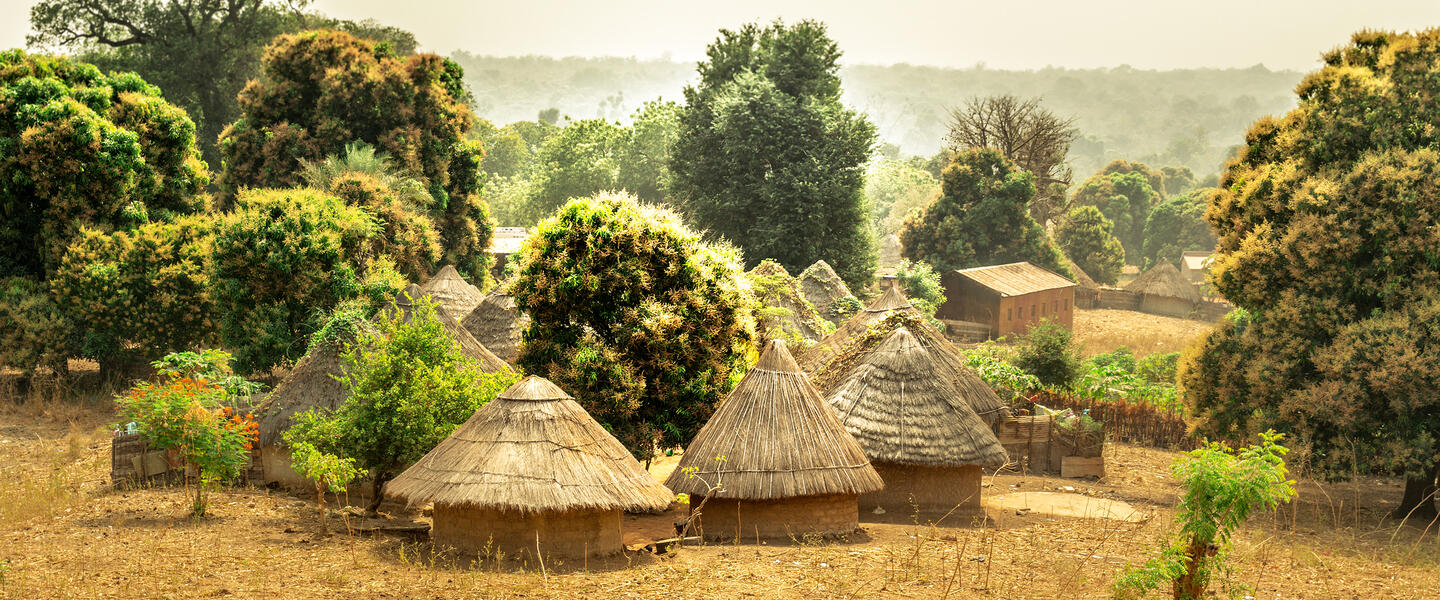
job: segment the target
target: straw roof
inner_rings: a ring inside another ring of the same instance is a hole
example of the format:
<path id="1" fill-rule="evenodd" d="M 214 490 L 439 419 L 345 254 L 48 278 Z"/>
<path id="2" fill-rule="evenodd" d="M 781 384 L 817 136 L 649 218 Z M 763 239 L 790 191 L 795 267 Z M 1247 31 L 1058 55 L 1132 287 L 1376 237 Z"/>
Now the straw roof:
<path id="1" fill-rule="evenodd" d="M 281 442 L 283 433 L 292 426 L 295 415 L 312 409 L 335 410 L 345 401 L 349 393 L 346 385 L 337 379 L 346 374 L 346 365 L 342 353 L 345 340 L 334 340 L 318 343 L 297 363 L 254 412 L 257 416 L 259 442 L 261 446 L 269 446 Z"/>
<path id="2" fill-rule="evenodd" d="M 902 325 L 887 333 L 877 346 L 860 357 L 826 398 L 846 428 L 855 438 L 872 461 L 927 466 L 979 465 L 989 467 L 1002 466 L 1008 458 L 1002 446 L 987 424 L 978 416 L 954 384 L 948 367 Z"/>
<path id="3" fill-rule="evenodd" d="M 1084 271 L 1072 260 L 1067 256 L 1062 255 L 1062 257 L 1074 276 L 1074 281 L 1080 288 L 1088 290 L 1099 290 L 1100 286 Z"/>
<path id="4" fill-rule="evenodd" d="M 879 490 L 884 485 L 859 446 L 801 372 L 782 341 L 772 340 L 767 344 L 757 364 L 743 378 L 693 440 L 666 484 L 676 492 L 727 499 L 764 500 L 818 495 L 861 494 Z M 710 484 L 721 486 L 711 493 Z M 694 478 L 685 471 L 693 468 Z"/>
<path id="5" fill-rule="evenodd" d="M 452 265 L 446 265 L 419 288 L 423 293 L 432 297 L 447 314 L 457 320 L 462 319 L 472 311 L 483 299 L 483 294 L 475 287 L 464 280 Z"/>
<path id="6" fill-rule="evenodd" d="M 989 426 L 1005 418 L 1009 409 L 992 388 L 967 365 L 964 355 L 938 332 L 916 315 L 904 313 L 893 313 L 869 327 L 867 332 L 849 341 L 838 356 L 812 375 L 811 380 L 825 397 L 829 397 L 842 384 L 849 373 L 869 358 L 892 332 L 902 327 L 907 329 L 910 333 L 940 367 L 950 385 L 972 410 Z"/>
<path id="7" fill-rule="evenodd" d="M 1124 286 L 1124 290 L 1148 295 L 1175 298 L 1191 302 L 1200 302 L 1202 298 L 1192 285 L 1183 277 L 1175 266 L 1168 262 L 1161 262 L 1154 267 L 1142 274 L 1135 280 Z"/>
<path id="8" fill-rule="evenodd" d="M 870 326 L 882 320 L 891 313 L 900 312 L 918 317 L 923 316 L 905 297 L 898 286 L 892 286 L 868 306 L 856 314 L 800 357 L 799 363 L 806 373 L 813 375 L 842 352 L 847 342 L 869 330 Z"/>
<path id="9" fill-rule="evenodd" d="M 430 502 L 524 512 L 588 510 L 620 510 L 631 511 L 663 509 L 675 498 L 671 492 L 654 480 L 632 455 L 570 396 L 550 381 L 532 374 L 512 386 L 479 410 L 450 436 L 387 485 L 384 491 L 415 506 Z"/>
<path id="10" fill-rule="evenodd" d="M 826 261 L 820 260 L 806 268 L 796 279 L 805 298 L 823 315 L 837 325 L 841 318 L 832 314 L 832 307 L 836 301 L 846 297 L 853 297 L 851 290 Z"/>
<path id="11" fill-rule="evenodd" d="M 792 332 L 809 342 L 815 342 L 824 337 L 827 325 L 814 306 L 802 295 L 799 285 L 779 263 L 767 260 L 763 261 L 748 273 L 754 291 L 759 302 L 757 313 L 758 328 L 764 337 L 777 337 L 786 338 L 785 333 Z"/>
<path id="12" fill-rule="evenodd" d="M 488 295 L 461 322 L 462 326 L 478 341 L 486 348 L 503 360 L 513 363 L 518 356 L 518 351 L 524 329 L 529 323 L 529 317 L 518 310 L 514 297 L 504 293 L 496 292 Z"/>
<path id="13" fill-rule="evenodd" d="M 492 353 L 478 341 L 454 318 L 444 311 L 436 309 L 435 315 L 446 331 L 450 333 L 459 343 L 462 354 L 477 362 L 484 371 L 493 373 L 509 369 L 509 365 Z M 413 318 L 414 300 L 426 296 L 417 285 L 412 284 L 395 298 L 395 305 L 402 313 L 404 319 L 407 323 Z"/>

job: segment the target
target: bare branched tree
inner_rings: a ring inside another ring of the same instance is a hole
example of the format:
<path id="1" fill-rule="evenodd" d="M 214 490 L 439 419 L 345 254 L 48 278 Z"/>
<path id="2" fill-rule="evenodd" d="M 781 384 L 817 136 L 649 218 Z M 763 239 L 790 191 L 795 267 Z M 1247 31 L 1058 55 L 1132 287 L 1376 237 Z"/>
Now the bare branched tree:
<path id="1" fill-rule="evenodd" d="M 1064 190 L 1071 182 L 1072 172 L 1066 161 L 1069 148 L 1077 133 L 1073 119 L 1062 118 L 1041 106 L 1039 98 L 1024 99 L 1011 95 L 972 97 L 964 105 L 950 109 L 949 131 L 944 141 L 952 152 L 981 148 L 990 148 L 998 151 L 1024 169 L 1035 175 L 1037 194 L 1031 202 L 1030 213 L 1041 225 L 1064 214 Z"/>

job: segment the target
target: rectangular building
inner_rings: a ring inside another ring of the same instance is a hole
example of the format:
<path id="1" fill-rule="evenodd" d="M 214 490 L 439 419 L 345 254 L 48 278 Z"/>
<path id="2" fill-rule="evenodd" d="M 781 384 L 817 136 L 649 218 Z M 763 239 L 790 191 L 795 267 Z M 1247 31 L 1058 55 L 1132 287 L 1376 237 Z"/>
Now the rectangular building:
<path id="1" fill-rule="evenodd" d="M 979 267 L 946 272 L 941 276 L 947 300 L 936 311 L 937 318 L 985 323 L 990 327 L 991 338 L 1026 333 L 1031 326 L 1048 319 L 1068 328 L 1073 327 L 1075 283 L 1058 274 L 1027 262 L 1009 264 Z"/>

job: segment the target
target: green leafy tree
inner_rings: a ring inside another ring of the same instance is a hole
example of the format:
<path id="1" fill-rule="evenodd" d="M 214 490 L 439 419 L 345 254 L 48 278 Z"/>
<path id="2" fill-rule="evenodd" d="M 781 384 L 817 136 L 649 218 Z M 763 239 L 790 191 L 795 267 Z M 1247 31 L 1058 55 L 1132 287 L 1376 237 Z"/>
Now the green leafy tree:
<path id="1" fill-rule="evenodd" d="M 1015 362 L 1016 366 L 1037 378 L 1044 385 L 1052 388 L 1067 389 L 1076 381 L 1079 374 L 1081 362 L 1074 346 L 1073 335 L 1070 330 L 1056 323 L 1047 321 L 1030 328 L 1018 353 Z"/>
<path id="2" fill-rule="evenodd" d="M 899 233 L 905 256 L 911 260 L 928 262 L 941 272 L 968 267 L 1026 261 L 1069 276 L 1069 269 L 1063 265 L 1060 252 L 1041 226 L 1029 215 L 1027 207 L 1035 192 L 1033 175 L 1021 169 L 994 150 L 980 149 L 958 154 L 942 174 L 942 195 L 922 212 L 910 215 Z"/>
<path id="3" fill-rule="evenodd" d="M 873 167 L 866 175 L 865 195 L 871 208 L 871 225 L 878 234 L 882 235 L 897 232 L 911 212 L 922 210 L 931 204 L 940 194 L 939 180 L 926 170 L 907 163 L 893 160 L 884 160 Z"/>
<path id="4" fill-rule="evenodd" d="M 68 360 L 78 348 L 73 337 L 74 330 L 58 303 L 43 283 L 29 278 L 12 277 L 0 280 L 0 364 L 14 367 L 28 374 L 38 367 L 46 368 L 58 374 L 68 374 Z"/>
<path id="5" fill-rule="evenodd" d="M 1189 250 L 1213 250 L 1217 239 L 1205 219 L 1205 212 L 1209 205 L 1209 197 L 1216 190 L 1202 189 L 1182 195 L 1171 197 L 1153 208 L 1146 222 L 1143 252 L 1144 264 L 1147 268 L 1163 261 L 1178 264 L 1183 252 Z"/>
<path id="6" fill-rule="evenodd" d="M 519 307 L 531 317 L 517 361 L 527 372 L 547 377 L 568 391 L 640 460 L 648 460 L 657 442 L 667 447 L 686 444 L 707 420 L 721 397 L 733 387 L 752 352 L 753 324 L 738 253 L 728 246 L 705 243 L 666 209 L 639 204 L 631 195 L 606 194 L 571 201 L 540 225 L 521 249 L 511 290 Z"/>
<path id="7" fill-rule="evenodd" d="M 1284 458 L 1289 449 L 1277 444 L 1282 435 L 1269 431 L 1261 434 L 1261 443 L 1234 451 L 1216 442 L 1190 452 L 1173 463 L 1172 471 L 1184 490 L 1176 518 L 1179 528 L 1174 540 L 1159 556 L 1138 567 L 1129 567 L 1113 584 L 1114 597 L 1121 599 L 1139 598 L 1169 582 L 1176 600 L 1202 600 L 1212 579 L 1225 572 L 1225 562 L 1235 531 L 1257 510 L 1271 510 L 1295 497 L 1294 481 L 1289 480 Z"/>
<path id="8" fill-rule="evenodd" d="M 492 374 L 483 372 L 478 365 L 463 355 L 458 343 L 439 321 L 434 303 L 419 299 L 409 320 L 394 308 L 380 312 L 372 328 L 361 328 L 344 355 L 349 369 L 342 379 L 350 394 L 334 412 L 310 411 L 296 415 L 295 424 L 283 435 L 288 445 L 308 444 L 324 456 L 315 457 L 327 463 L 351 462 L 369 473 L 371 485 L 370 512 L 374 512 L 383 500 L 384 484 L 439 444 L 478 410 L 519 379 L 519 375 L 509 370 Z"/>
<path id="9" fill-rule="evenodd" d="M 1042 225 L 1064 214 L 1065 197 L 1061 191 L 1071 182 L 1072 172 L 1066 161 L 1070 146 L 1078 134 L 1073 118 L 1061 118 L 1042 106 L 1039 98 L 1024 99 L 1008 95 L 970 98 L 964 105 L 950 109 L 949 129 L 945 139 L 951 152 L 990 148 L 997 151 L 1035 177 L 1037 192 L 1030 202 L 1030 214 Z"/>
<path id="10" fill-rule="evenodd" d="M 526 224 L 535 223 L 572 198 L 583 197 L 617 188 L 618 168 L 616 154 L 625 137 L 625 131 L 613 123 L 600 119 L 588 119 L 571 123 L 545 141 L 534 156 L 534 163 L 526 176 L 531 180 L 524 214 Z"/>
<path id="11" fill-rule="evenodd" d="M 1185 166 L 1166 166 L 1161 168 L 1161 174 L 1163 178 L 1163 189 L 1159 190 L 1167 197 L 1174 197 L 1185 193 L 1197 187 L 1197 180 L 1192 170 Z"/>
<path id="12" fill-rule="evenodd" d="M 670 149 L 678 139 L 682 109 L 676 102 L 657 99 L 645 102 L 633 115 L 632 125 L 624 131 L 623 139 L 616 154 L 618 188 L 627 190 L 643 201 L 660 202 L 665 199 L 670 177 L 669 169 Z"/>
<path id="13" fill-rule="evenodd" d="M 1060 248 L 1086 273 L 1100 284 L 1115 284 L 1124 265 L 1125 253 L 1120 241 L 1113 235 L 1113 223 L 1094 206 L 1081 206 L 1071 210 L 1055 229 L 1055 239 Z"/>
<path id="14" fill-rule="evenodd" d="M 221 134 L 220 147 L 225 165 L 221 186 L 229 195 L 244 187 L 288 187 L 303 183 L 304 161 L 319 161 L 344 152 L 347 145 L 362 141 L 393 159 L 397 168 L 421 178 L 433 200 L 429 212 L 442 240 L 443 260 L 483 285 L 488 275 L 490 238 L 494 226 L 480 194 L 483 183 L 481 143 L 466 136 L 475 118 L 464 101 L 468 96 L 459 65 L 430 53 L 400 58 L 388 44 L 377 44 L 339 31 L 313 31 L 279 37 L 265 52 L 262 76 L 248 84 L 239 96 L 240 116 Z"/>
<path id="15" fill-rule="evenodd" d="M 1163 176 L 1148 170 L 1143 164 L 1115 161 L 1100 172 L 1090 177 L 1076 187 L 1071 201 L 1073 206 L 1095 206 L 1114 226 L 1114 234 L 1124 248 L 1126 261 L 1133 264 L 1140 264 L 1144 237 L 1144 229 L 1151 209 L 1161 201 L 1161 196 L 1154 185 L 1163 185 Z"/>
<path id="16" fill-rule="evenodd" d="M 1283 117 L 1258 120 L 1246 135 L 1246 146 L 1226 170 L 1206 215 L 1219 240 L 1211 277 L 1218 291 L 1244 311 L 1220 325 L 1182 357 L 1178 383 L 1201 433 L 1220 437 L 1276 427 L 1310 448 L 1311 464 L 1321 473 L 1342 478 L 1356 472 L 1405 476 L 1407 486 L 1396 515 L 1430 519 L 1435 513 L 1433 495 L 1440 445 L 1440 373 L 1429 357 L 1440 348 L 1440 263 L 1435 256 L 1434 230 L 1440 229 L 1440 129 L 1416 124 L 1433 122 L 1433 102 L 1422 100 L 1440 94 L 1440 82 L 1426 74 L 1440 67 L 1439 30 L 1415 33 L 1361 32 L 1348 45 L 1326 53 L 1323 67 L 1297 87 L 1298 106 Z"/>
<path id="17" fill-rule="evenodd" d="M 301 431 L 292 428 L 284 433 L 285 441 L 290 450 L 292 468 L 304 477 L 314 482 L 317 496 L 317 503 L 322 533 L 327 531 L 325 504 L 326 493 L 340 493 L 346 491 L 349 484 L 364 475 L 364 470 L 358 467 L 354 458 L 343 458 L 319 451 L 313 444 L 293 439 L 298 436 L 291 431 Z"/>
<path id="18" fill-rule="evenodd" d="M 673 191 L 687 217 L 695 224 L 742 247 L 747 267 L 772 257 L 793 273 L 823 259 L 832 264 L 847 284 L 858 289 L 870 284 L 876 267 L 876 248 L 867 224 L 870 216 L 863 197 L 864 170 L 876 141 L 874 126 L 862 115 L 840 103 L 839 49 L 819 22 L 804 21 L 788 26 L 778 21 L 765 27 L 750 23 L 737 30 L 721 30 L 720 37 L 707 48 L 707 59 L 699 64 L 699 83 L 685 88 L 686 107 L 681 117 L 680 132 L 670 153 Z"/>
<path id="19" fill-rule="evenodd" d="M 368 246 L 379 230 L 373 217 L 333 196 L 308 189 L 294 190 L 251 190 L 241 193 L 234 211 L 223 216 L 216 225 L 211 280 L 222 342 L 236 352 L 237 366 L 244 372 L 263 370 L 281 362 L 300 359 L 306 350 L 310 334 L 320 328 L 324 315 L 346 300 L 362 300 L 374 306 L 398 292 L 404 283 L 388 261 L 367 257 Z"/>
<path id="20" fill-rule="evenodd" d="M 936 310 L 945 300 L 945 289 L 942 284 L 940 275 L 929 264 L 922 261 L 911 261 L 903 258 L 895 274 L 908 300 L 919 310 L 928 317 L 933 317 Z"/>

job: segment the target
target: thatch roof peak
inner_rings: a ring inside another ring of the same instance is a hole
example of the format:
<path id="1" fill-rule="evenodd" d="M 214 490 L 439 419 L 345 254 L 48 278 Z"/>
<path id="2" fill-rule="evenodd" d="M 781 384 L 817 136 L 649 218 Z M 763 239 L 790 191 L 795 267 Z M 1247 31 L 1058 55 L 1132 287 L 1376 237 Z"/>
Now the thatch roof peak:
<path id="1" fill-rule="evenodd" d="M 846 428 L 860 444 L 872 461 L 927 466 L 977 465 L 997 468 L 1008 460 L 998 439 L 955 386 L 947 366 L 913 335 L 906 326 L 902 325 L 887 333 L 876 346 L 858 358 L 826 398 Z"/>
<path id="2" fill-rule="evenodd" d="M 312 409 L 335 410 L 348 398 L 349 392 L 345 383 L 337 379 L 346 373 L 347 365 L 342 354 L 343 348 L 341 344 L 318 344 L 298 361 L 286 376 L 265 399 L 256 410 L 259 442 L 263 447 L 281 443 L 283 433 L 292 426 L 295 415 Z"/>
<path id="3" fill-rule="evenodd" d="M 795 363 L 782 341 L 772 339 L 763 350 L 759 363 L 746 374 L 691 443 L 666 484 L 676 491 L 699 496 L 747 500 L 766 500 L 818 495 L 859 494 L 880 490 L 884 485 L 857 443 L 844 428 Z"/>
<path id="4" fill-rule="evenodd" d="M 887 312 L 899 309 L 913 309 L 913 306 L 905 296 L 898 285 L 887 288 L 885 292 L 870 305 L 864 309 L 868 312 Z"/>
<path id="5" fill-rule="evenodd" d="M 858 312 L 800 357 L 799 364 L 809 375 L 814 375 L 827 364 L 842 353 L 846 345 L 854 339 L 866 333 L 872 325 L 881 321 L 891 314 L 901 313 L 920 318 L 922 314 L 905 297 L 897 285 L 889 288 L 879 297 L 863 310 Z"/>
<path id="6" fill-rule="evenodd" d="M 530 376 L 512 386 L 478 411 L 450 436 L 386 486 L 386 492 L 415 505 L 430 502 L 524 512 L 587 510 L 652 510 L 666 507 L 674 495 L 650 476 L 631 454 L 572 398 L 546 379 Z"/>
<path id="7" fill-rule="evenodd" d="M 1072 260 L 1067 256 L 1062 255 L 1066 264 L 1074 276 L 1073 280 L 1080 288 L 1092 290 L 1097 290 L 1101 288 L 1096 281 L 1092 278 Z"/>
<path id="8" fill-rule="evenodd" d="M 1176 298 L 1191 302 L 1199 302 L 1203 299 L 1193 285 L 1186 281 L 1175 266 L 1168 262 L 1160 262 L 1125 286 L 1124 290 L 1149 295 Z"/>
<path id="9" fill-rule="evenodd" d="M 445 330 L 453 336 L 459 344 L 462 354 L 477 362 L 484 371 L 493 373 L 511 369 L 509 365 L 489 351 L 454 318 L 437 306 L 435 316 Z M 411 284 L 395 297 L 394 305 L 406 322 L 412 321 L 415 306 L 420 299 L 428 295 L 422 292 L 418 286 Z"/>
<path id="10" fill-rule="evenodd" d="M 441 309 L 457 320 L 461 319 L 477 306 L 484 297 L 480 290 L 463 279 L 454 266 L 447 264 L 420 287 L 421 292 L 429 295 L 439 303 Z"/>
<path id="11" fill-rule="evenodd" d="M 506 362 L 514 362 L 517 358 L 523 330 L 529 322 L 528 316 L 519 311 L 514 297 L 503 292 L 497 291 L 488 295 L 468 314 L 461 321 L 463 327 L 485 347 Z"/>

